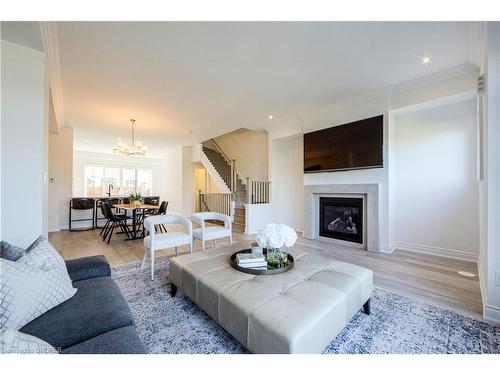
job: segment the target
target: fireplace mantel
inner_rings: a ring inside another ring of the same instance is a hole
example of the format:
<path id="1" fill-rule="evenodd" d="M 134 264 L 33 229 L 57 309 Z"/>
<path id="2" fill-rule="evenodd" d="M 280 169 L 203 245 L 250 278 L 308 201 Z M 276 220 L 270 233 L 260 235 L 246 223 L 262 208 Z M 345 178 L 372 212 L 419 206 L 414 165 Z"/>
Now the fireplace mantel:
<path id="1" fill-rule="evenodd" d="M 305 224 L 304 237 L 311 239 L 317 239 L 319 235 L 319 196 L 339 196 L 353 194 L 365 195 L 366 199 L 366 219 L 367 223 L 366 228 L 366 242 L 367 250 L 373 252 L 380 252 L 381 247 L 380 244 L 379 207 L 379 184 L 331 184 L 327 185 L 305 185 Z"/>

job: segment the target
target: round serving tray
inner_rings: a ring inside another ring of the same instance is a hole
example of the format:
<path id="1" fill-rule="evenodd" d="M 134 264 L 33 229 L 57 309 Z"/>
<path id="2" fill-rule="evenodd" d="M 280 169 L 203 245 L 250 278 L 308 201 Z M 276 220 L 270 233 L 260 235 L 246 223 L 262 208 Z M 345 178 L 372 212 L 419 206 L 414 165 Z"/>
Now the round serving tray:
<path id="1" fill-rule="evenodd" d="M 260 275 L 271 275 L 283 273 L 288 271 L 292 269 L 294 265 L 294 260 L 293 255 L 287 254 L 288 260 L 287 265 L 283 267 L 277 268 L 267 266 L 267 269 L 263 269 L 245 268 L 239 266 L 236 262 L 236 255 L 240 253 L 251 253 L 251 249 L 245 249 L 236 252 L 231 255 L 230 262 L 231 267 L 241 272 L 249 274 Z M 263 252 L 265 256 L 267 252 L 265 248 Z"/>

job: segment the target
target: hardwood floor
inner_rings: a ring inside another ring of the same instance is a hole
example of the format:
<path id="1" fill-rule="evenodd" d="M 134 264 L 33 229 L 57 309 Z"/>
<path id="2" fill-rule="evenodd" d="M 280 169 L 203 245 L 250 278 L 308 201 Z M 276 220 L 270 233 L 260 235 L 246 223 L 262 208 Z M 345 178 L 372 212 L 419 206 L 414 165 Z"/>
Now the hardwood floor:
<path id="1" fill-rule="evenodd" d="M 391 254 L 370 253 L 366 251 L 349 248 L 345 248 L 322 241 L 299 238 L 298 243 L 309 248 L 313 252 L 317 252 L 332 258 L 366 267 L 373 270 L 375 286 L 422 301 L 454 310 L 477 319 L 482 319 L 482 303 L 476 263 L 400 250 L 396 250 Z M 49 238 L 52 243 L 64 258 L 68 259 L 103 254 L 113 266 L 142 260 L 144 252 L 142 240 L 130 241 L 123 241 L 124 235 L 114 236 L 108 245 L 99 239 L 99 230 L 77 232 L 64 231 L 50 233 Z M 255 236 L 247 236 L 240 233 L 234 233 L 233 240 L 244 245 L 253 240 Z M 158 252 L 156 256 L 172 256 L 176 253 L 173 249 Z M 477 276 L 471 278 L 459 275 L 457 271 L 467 271 Z M 195 242 L 195 251 L 201 251 L 199 242 Z M 187 247 L 182 247 L 181 252 L 188 252 Z M 216 245 L 223 245 L 222 241 Z"/>

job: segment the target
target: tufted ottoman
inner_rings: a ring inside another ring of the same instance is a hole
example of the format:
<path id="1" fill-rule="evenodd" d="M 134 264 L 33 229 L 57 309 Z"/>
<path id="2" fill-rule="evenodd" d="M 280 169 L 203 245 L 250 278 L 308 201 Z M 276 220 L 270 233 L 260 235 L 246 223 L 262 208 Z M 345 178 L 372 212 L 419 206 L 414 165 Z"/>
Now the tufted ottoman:
<path id="1" fill-rule="evenodd" d="M 295 264 L 293 270 L 277 275 L 256 276 L 239 272 L 229 266 L 230 255 L 241 248 L 241 245 L 231 245 L 216 249 L 175 257 L 170 260 L 170 269 L 171 293 L 174 297 L 178 287 L 194 302 L 249 350 L 254 353 L 321 353 L 358 311 L 363 305 L 365 313 L 369 314 L 369 303 L 373 287 L 373 274 L 371 270 L 311 253 L 304 247 L 296 244 L 289 252 L 294 256 Z"/>

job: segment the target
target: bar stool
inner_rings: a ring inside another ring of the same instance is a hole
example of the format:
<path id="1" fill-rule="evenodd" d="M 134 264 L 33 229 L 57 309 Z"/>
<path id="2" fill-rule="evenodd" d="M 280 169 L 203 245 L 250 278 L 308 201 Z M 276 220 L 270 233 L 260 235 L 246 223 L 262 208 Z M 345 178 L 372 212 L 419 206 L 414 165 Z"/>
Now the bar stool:
<path id="1" fill-rule="evenodd" d="M 90 230 L 95 228 L 94 222 L 95 210 L 95 198 L 72 198 L 69 203 L 69 231 L 86 230 Z M 72 219 L 72 210 L 83 211 L 88 210 L 92 210 L 92 214 L 91 218 L 85 219 Z M 83 221 L 91 221 L 93 226 L 84 228 L 72 229 L 72 222 L 80 222 Z"/>

